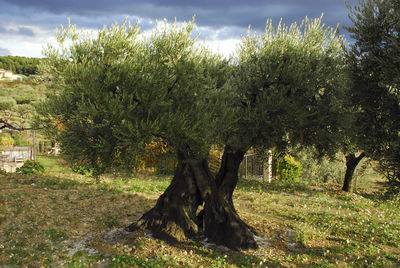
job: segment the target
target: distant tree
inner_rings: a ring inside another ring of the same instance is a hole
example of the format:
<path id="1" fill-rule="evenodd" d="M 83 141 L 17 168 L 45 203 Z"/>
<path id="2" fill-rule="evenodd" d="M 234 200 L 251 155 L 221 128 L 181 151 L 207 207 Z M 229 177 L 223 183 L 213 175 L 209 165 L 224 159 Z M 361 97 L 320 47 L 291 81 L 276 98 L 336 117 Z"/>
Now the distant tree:
<path id="1" fill-rule="evenodd" d="M 238 180 L 238 170 L 244 154 L 251 146 L 269 149 L 274 147 L 283 152 L 285 147 L 298 145 L 315 147 L 319 153 L 332 155 L 339 150 L 347 120 L 343 100 L 347 87 L 347 82 L 344 58 L 343 39 L 334 29 L 324 26 L 320 19 L 309 20 L 305 19 L 299 27 L 296 23 L 286 27 L 281 22 L 276 29 L 272 26 L 272 22 L 268 21 L 265 32 L 262 36 L 249 35 L 241 42 L 238 52 L 237 66 L 230 81 L 232 87 L 235 91 L 236 119 L 232 126 L 225 134 L 226 147 L 223 155 L 221 168 L 217 176 L 217 183 L 223 190 L 225 198 L 233 207 L 232 194 Z"/>
<path id="2" fill-rule="evenodd" d="M 17 74 L 30 75 L 36 74 L 38 70 L 38 65 L 42 59 L 36 58 L 30 58 L 14 56 L 0 56 L 0 68 L 1 68 L 12 71 Z"/>
<path id="3" fill-rule="evenodd" d="M 400 109 L 398 96 L 400 79 L 400 43 L 399 39 L 400 21 L 400 2 L 396 0 L 361 0 L 358 6 L 352 7 L 348 5 L 350 12 L 349 16 L 354 25 L 346 28 L 355 42 L 350 46 L 348 59 L 351 71 L 352 88 L 350 101 L 355 109 L 356 118 L 351 139 L 362 152 L 358 158 L 353 154 L 347 155 L 347 161 L 354 171 L 360 157 L 368 156 L 381 162 L 384 167 L 385 173 L 390 181 L 400 182 L 400 164 L 398 160 L 400 139 Z M 348 182 L 344 184 L 343 190 L 350 190 L 351 177 Z"/>
<path id="4" fill-rule="evenodd" d="M 35 112 L 35 104 L 41 99 L 43 99 L 48 89 L 43 85 L 34 85 L 18 81 L 9 81 L 0 83 L 0 129 L 23 130 L 32 129 L 32 122 Z"/>

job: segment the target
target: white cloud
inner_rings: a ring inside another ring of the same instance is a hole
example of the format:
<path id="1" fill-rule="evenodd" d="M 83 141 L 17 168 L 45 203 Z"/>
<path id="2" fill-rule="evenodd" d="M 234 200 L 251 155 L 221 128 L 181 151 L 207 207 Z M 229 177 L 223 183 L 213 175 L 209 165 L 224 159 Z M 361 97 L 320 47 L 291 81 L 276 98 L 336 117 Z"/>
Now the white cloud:
<path id="1" fill-rule="evenodd" d="M 48 42 L 55 42 L 54 33 L 45 29 L 41 28 L 37 26 L 21 25 L 11 24 L 9 24 L 4 27 L 11 32 L 9 33 L 3 33 L 0 39 L 0 47 L 7 48 L 9 54 L 15 56 L 40 57 L 43 57 L 41 52 L 44 45 Z M 30 35 L 18 35 L 12 34 L 12 29 L 20 29 L 25 28 L 30 30 L 34 34 Z"/>
<path id="2" fill-rule="evenodd" d="M 241 40 L 239 39 L 229 39 L 225 40 L 215 40 L 205 41 L 206 46 L 216 53 L 220 54 L 226 58 L 228 58 L 233 55 L 236 54 L 236 48 L 238 44 Z"/>

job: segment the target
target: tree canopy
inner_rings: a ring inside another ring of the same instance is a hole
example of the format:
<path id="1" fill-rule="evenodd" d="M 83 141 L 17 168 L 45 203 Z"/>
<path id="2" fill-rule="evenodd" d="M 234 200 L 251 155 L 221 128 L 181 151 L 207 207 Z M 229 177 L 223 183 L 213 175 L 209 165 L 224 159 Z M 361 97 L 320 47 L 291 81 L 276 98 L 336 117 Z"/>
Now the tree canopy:
<path id="1" fill-rule="evenodd" d="M 238 98 L 239 113 L 246 114 L 238 121 L 239 129 L 246 129 L 246 136 L 249 141 L 247 145 L 252 146 L 256 145 L 270 147 L 288 144 L 300 144 L 308 146 L 315 146 L 322 152 L 335 152 L 338 148 L 338 139 L 345 125 L 343 98 L 347 89 L 347 80 L 344 61 L 343 37 L 338 35 L 337 30 L 325 26 L 322 22 L 322 18 L 312 19 L 306 18 L 300 25 L 294 24 L 287 26 L 280 22 L 276 29 L 272 26 L 272 22 L 268 21 L 263 35 L 249 35 L 243 40 L 238 49 L 238 65 L 232 83 Z"/>
<path id="2" fill-rule="evenodd" d="M 232 194 L 238 179 L 237 171 L 244 154 L 251 146 L 263 149 L 277 148 L 283 152 L 286 147 L 298 145 L 315 147 L 319 153 L 332 155 L 338 150 L 344 136 L 344 130 L 347 125 L 346 107 L 343 99 L 346 94 L 347 88 L 346 66 L 344 60 L 343 37 L 339 36 L 336 30 L 322 24 L 322 17 L 311 20 L 307 18 L 299 25 L 295 23 L 289 26 L 279 23 L 275 29 L 269 20 L 263 35 L 248 35 L 241 43 L 238 49 L 237 65 L 233 69 L 228 85 L 235 94 L 232 100 L 236 109 L 236 120 L 228 131 L 221 130 L 224 137 L 226 146 L 221 168 L 217 176 L 218 183 L 226 189 L 226 199 L 231 203 Z"/>
<path id="3" fill-rule="evenodd" d="M 165 23 L 154 31 L 150 38 L 143 38 L 137 25 L 114 25 L 110 29 L 104 28 L 96 38 L 78 35 L 72 27 L 60 32 L 59 39 L 70 37 L 73 43 L 71 47 L 60 50 L 49 49 L 47 56 L 49 60 L 48 70 L 53 74 L 54 86 L 59 93 L 52 98 L 44 113 L 54 118 L 53 122 L 64 125 L 64 129 L 58 137 L 64 152 L 96 168 L 103 172 L 106 166 L 122 164 L 130 168 L 135 166 L 138 155 L 142 152 L 145 144 L 159 138 L 179 152 L 192 154 L 190 158 L 204 157 L 208 152 L 209 146 L 215 142 L 215 130 L 227 114 L 223 108 L 226 98 L 222 93 L 227 65 L 219 57 L 215 56 L 199 45 L 191 35 L 194 23 L 188 23 L 185 27 L 179 28 L 176 23 L 172 25 Z"/>

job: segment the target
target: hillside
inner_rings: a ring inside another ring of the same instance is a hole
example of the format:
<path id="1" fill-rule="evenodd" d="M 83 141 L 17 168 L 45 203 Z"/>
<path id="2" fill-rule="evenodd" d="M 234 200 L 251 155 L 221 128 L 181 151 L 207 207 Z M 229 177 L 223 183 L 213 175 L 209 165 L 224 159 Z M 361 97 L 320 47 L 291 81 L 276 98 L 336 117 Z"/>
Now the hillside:
<path id="1" fill-rule="evenodd" d="M 26 176 L 19 174 L 0 175 L 0 266 L 10 265 L 39 267 L 48 266 L 85 267 L 91 265 L 108 265 L 112 267 L 183 267 L 224 267 L 279 266 L 288 267 L 299 266 L 350 267 L 354 266 L 393 267 L 400 265 L 400 216 L 398 212 L 399 197 L 384 201 L 379 194 L 360 188 L 357 195 L 340 192 L 340 185 L 329 184 L 309 185 L 302 183 L 290 186 L 277 183 L 267 184 L 257 180 L 240 180 L 234 199 L 235 204 L 241 217 L 258 231 L 259 249 L 238 252 L 206 243 L 201 240 L 178 244 L 171 244 L 152 238 L 151 234 L 141 231 L 127 233 L 123 229 L 153 206 L 159 196 L 169 183 L 170 177 L 162 177 L 138 175 L 134 177 L 103 177 L 101 184 L 95 184 L 91 178 L 73 174 L 56 158 L 42 157 L 48 172 L 43 175 Z"/>
<path id="2" fill-rule="evenodd" d="M 37 84 L 29 80 L 27 81 L 4 81 L 0 82 L 0 118 L 10 123 L 18 126 L 22 124 L 26 127 L 30 125 L 31 121 L 35 112 L 35 104 L 36 104 L 45 98 L 48 88 L 43 84 Z"/>
<path id="3" fill-rule="evenodd" d="M 42 59 L 37 58 L 33 58 L 14 56 L 0 56 L 0 68 L 6 69 L 18 74 L 26 75 L 27 76 L 37 74 L 38 67 L 37 69 L 37 67 L 40 62 Z"/>

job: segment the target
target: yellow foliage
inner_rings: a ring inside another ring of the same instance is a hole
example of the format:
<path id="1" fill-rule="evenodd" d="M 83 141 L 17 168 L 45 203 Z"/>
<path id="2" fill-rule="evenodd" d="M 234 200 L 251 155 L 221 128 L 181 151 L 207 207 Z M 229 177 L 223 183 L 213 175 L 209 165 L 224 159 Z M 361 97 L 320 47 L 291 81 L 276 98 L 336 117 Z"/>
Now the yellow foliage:
<path id="1" fill-rule="evenodd" d="M 161 156 L 166 154 L 169 150 L 169 149 L 165 143 L 161 142 L 153 142 L 151 143 L 146 145 L 144 154 L 142 157 L 143 166 L 146 167 L 151 167 L 155 168 L 157 165 L 157 159 Z"/>
<path id="2" fill-rule="evenodd" d="M 66 126 L 58 120 L 56 120 L 55 123 L 56 127 L 58 131 L 59 132 L 60 132 L 66 129 Z"/>
<path id="3" fill-rule="evenodd" d="M 14 139 L 11 137 L 7 135 L 1 135 L 0 138 L 0 147 L 13 147 L 14 145 Z"/>

